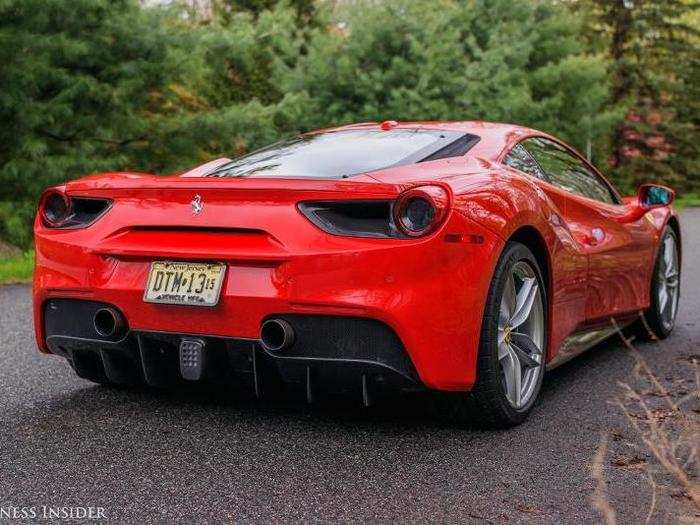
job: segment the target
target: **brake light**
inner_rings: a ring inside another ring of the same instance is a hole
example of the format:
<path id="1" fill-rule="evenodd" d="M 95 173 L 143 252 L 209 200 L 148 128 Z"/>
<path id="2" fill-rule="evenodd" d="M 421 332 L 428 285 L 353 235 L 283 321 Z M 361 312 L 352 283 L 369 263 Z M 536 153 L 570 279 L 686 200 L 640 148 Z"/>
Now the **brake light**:
<path id="1" fill-rule="evenodd" d="M 87 197 L 70 197 L 60 189 L 55 188 L 46 191 L 41 198 L 38 212 L 42 223 L 45 227 L 53 229 L 71 229 L 84 228 L 92 224 L 104 214 L 111 205 L 111 201 L 106 199 Z"/>
<path id="2" fill-rule="evenodd" d="M 449 196 L 446 190 L 440 186 L 424 186 L 406 191 L 400 195 L 394 207 L 394 221 L 400 231 L 409 237 L 418 237 L 426 235 L 435 230 L 442 222 L 446 214 L 449 204 Z"/>
<path id="3" fill-rule="evenodd" d="M 298 204 L 299 211 L 315 225 L 326 232 L 335 235 L 355 237 L 390 238 L 416 238 L 433 232 L 441 225 L 445 218 L 450 205 L 450 198 L 447 190 L 440 185 L 426 185 L 408 190 L 394 200 L 354 200 L 302 202 Z"/>
<path id="4" fill-rule="evenodd" d="M 58 228 L 67 221 L 71 214 L 71 204 L 70 200 L 64 193 L 57 190 L 49 190 L 43 195 L 40 207 L 40 212 L 44 225 L 50 228 Z"/>

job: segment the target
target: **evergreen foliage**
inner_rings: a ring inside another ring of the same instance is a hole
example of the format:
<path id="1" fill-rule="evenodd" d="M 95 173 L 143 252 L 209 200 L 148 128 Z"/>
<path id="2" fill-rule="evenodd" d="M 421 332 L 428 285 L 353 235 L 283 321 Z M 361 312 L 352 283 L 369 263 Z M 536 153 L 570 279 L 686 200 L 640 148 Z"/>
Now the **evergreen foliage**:
<path id="1" fill-rule="evenodd" d="M 15 243 L 26 245 L 30 238 L 28 228 L 36 199 L 45 187 L 92 172 L 126 168 L 150 146 L 149 140 L 167 116 L 178 113 L 175 96 L 169 86 L 178 73 L 180 66 L 173 50 L 182 47 L 177 41 L 181 36 L 168 31 L 160 11 L 141 9 L 136 0 L 1 0 L 0 5 L 0 160 L 0 214 L 2 234 Z M 135 163 L 134 168 L 148 167 Z"/>
<path id="2" fill-rule="evenodd" d="M 698 24 L 698 2 L 685 0 L 583 0 L 575 3 L 579 9 L 587 11 L 591 30 L 605 36 L 600 43 L 607 46 L 607 53 L 610 58 L 612 79 L 608 107 L 627 108 L 626 118 L 614 130 L 611 136 L 611 165 L 619 182 L 631 187 L 643 182 L 663 181 L 681 190 L 697 190 L 700 165 L 700 147 L 697 133 L 700 116 L 700 56 Z"/>
<path id="3" fill-rule="evenodd" d="M 312 36 L 307 53 L 287 78 L 283 90 L 288 93 L 303 93 L 306 110 L 302 116 L 305 128 L 364 120 L 461 120 L 478 119 L 519 123 L 550 131 L 585 151 L 589 140 L 594 144 L 597 155 L 601 159 L 607 142 L 603 139 L 620 115 L 613 110 L 604 110 L 608 90 L 607 66 L 603 57 L 589 54 L 585 43 L 580 37 L 580 20 L 569 11 L 548 3 L 501 0 L 416 2 L 406 0 L 374 4 L 370 2 L 351 2 L 335 17 L 344 23 L 334 30 L 319 29 Z"/>

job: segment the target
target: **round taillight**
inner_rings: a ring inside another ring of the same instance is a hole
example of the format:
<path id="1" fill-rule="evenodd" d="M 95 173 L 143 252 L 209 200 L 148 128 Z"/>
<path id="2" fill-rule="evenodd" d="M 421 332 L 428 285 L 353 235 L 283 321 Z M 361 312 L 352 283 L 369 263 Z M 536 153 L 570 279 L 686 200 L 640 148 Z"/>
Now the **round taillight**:
<path id="1" fill-rule="evenodd" d="M 402 194 L 398 199 L 394 209 L 394 220 L 399 230 L 406 235 L 413 237 L 425 235 L 435 230 L 445 216 L 448 202 L 448 196 L 445 190 L 438 186 L 430 186 L 410 190 Z"/>
<path id="2" fill-rule="evenodd" d="M 412 197 L 404 203 L 398 216 L 398 220 L 402 229 L 407 233 L 412 234 L 419 234 L 428 229 L 434 220 L 436 211 L 434 205 L 427 200 L 421 197 Z"/>
<path id="3" fill-rule="evenodd" d="M 43 201 L 42 214 L 42 218 L 45 225 L 49 227 L 58 227 L 64 223 L 69 219 L 72 212 L 71 200 L 63 193 L 58 191 L 52 191 L 46 195 Z"/>

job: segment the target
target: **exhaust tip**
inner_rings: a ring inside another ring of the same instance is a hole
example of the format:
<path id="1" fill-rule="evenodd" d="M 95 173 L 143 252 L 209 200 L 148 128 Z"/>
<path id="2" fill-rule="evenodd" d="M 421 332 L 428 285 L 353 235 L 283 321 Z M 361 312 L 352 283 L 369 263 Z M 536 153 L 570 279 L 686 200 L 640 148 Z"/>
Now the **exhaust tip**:
<path id="1" fill-rule="evenodd" d="M 104 338 L 112 337 L 118 335 L 123 331 L 124 323 L 122 315 L 112 308 L 101 308 L 94 315 L 93 321 L 95 332 L 100 336 Z"/>
<path id="2" fill-rule="evenodd" d="M 272 352 L 280 351 L 292 345 L 295 337 L 294 330 L 288 321 L 281 319 L 269 319 L 262 324 L 261 331 L 261 343 L 265 350 Z"/>

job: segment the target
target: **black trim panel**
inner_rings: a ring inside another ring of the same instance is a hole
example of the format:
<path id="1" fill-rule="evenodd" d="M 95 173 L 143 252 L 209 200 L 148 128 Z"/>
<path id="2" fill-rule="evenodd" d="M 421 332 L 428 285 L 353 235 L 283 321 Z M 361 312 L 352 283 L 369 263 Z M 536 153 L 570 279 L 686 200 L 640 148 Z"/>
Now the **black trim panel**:
<path id="1" fill-rule="evenodd" d="M 45 311 L 45 329 L 47 345 L 52 353 L 66 358 L 79 376 L 95 382 L 128 385 L 144 384 L 160 388 L 173 387 L 187 383 L 180 374 L 179 351 L 181 339 L 195 337 L 205 343 L 207 359 L 202 379 L 206 382 L 238 386 L 260 397 L 272 384 L 299 390 L 309 401 L 327 392 L 354 393 L 366 403 L 380 392 L 422 390 L 423 386 L 398 336 L 386 325 L 377 320 L 351 317 L 304 315 L 282 315 L 274 317 L 287 320 L 295 329 L 295 342 L 290 348 L 274 353 L 264 350 L 257 340 L 179 333 L 144 331 L 131 331 L 118 340 L 101 337 L 93 328 L 92 317 L 97 309 L 114 306 L 93 301 L 66 299 L 56 299 L 47 301 Z"/>

